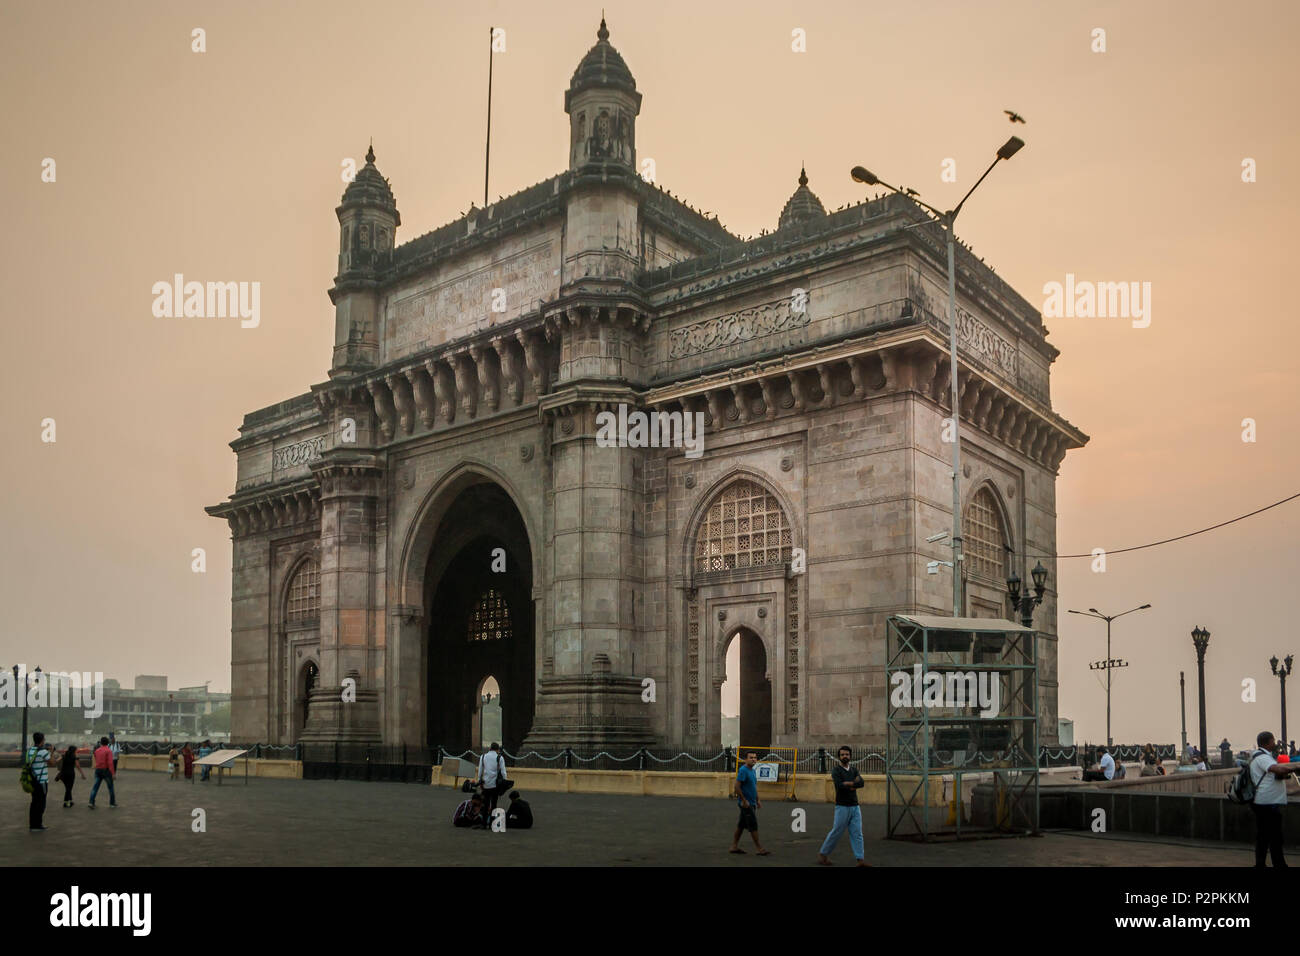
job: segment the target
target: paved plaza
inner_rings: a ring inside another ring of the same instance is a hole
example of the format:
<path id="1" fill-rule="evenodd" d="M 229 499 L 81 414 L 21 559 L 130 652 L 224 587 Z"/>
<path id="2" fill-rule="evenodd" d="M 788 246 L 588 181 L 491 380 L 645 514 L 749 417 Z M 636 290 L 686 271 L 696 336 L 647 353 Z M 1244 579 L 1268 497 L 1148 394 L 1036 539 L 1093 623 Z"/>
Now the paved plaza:
<path id="1" fill-rule="evenodd" d="M 726 853 L 737 814 L 734 800 L 524 792 L 538 822 L 533 830 L 498 832 L 453 829 L 449 820 L 462 795 L 457 791 L 414 784 L 259 779 L 200 782 L 170 781 L 165 774 L 123 770 L 118 783 L 119 809 L 109 809 L 106 788 L 101 788 L 95 811 L 86 808 L 91 780 L 76 782 L 74 808 L 62 808 L 62 786 L 52 784 L 44 834 L 27 830 L 28 795 L 19 788 L 17 769 L 0 769 L 0 860 L 12 865 L 218 866 L 477 865 L 652 865 L 765 867 L 812 865 L 834 812 L 830 805 L 766 802 L 760 814 L 760 836 L 773 855 L 758 859 L 745 836 L 745 857 Z M 1037 838 L 997 839 L 923 845 L 884 839 L 885 808 L 863 807 L 867 862 L 889 866 L 1249 866 L 1254 859 L 1250 846 L 1053 831 Z M 807 833 L 791 833 L 791 810 L 801 805 L 807 812 Z M 832 858 L 840 867 L 853 864 L 846 835 Z M 195 808 L 206 810 L 206 833 L 190 831 Z"/>

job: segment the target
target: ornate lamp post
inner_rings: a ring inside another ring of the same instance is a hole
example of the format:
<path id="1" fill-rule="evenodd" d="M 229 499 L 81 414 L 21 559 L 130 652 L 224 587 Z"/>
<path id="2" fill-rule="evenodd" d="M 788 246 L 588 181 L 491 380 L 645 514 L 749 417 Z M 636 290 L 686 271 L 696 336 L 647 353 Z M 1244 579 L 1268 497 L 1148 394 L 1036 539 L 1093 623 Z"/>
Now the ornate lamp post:
<path id="1" fill-rule="evenodd" d="M 1281 730 L 1283 751 L 1290 753 L 1290 742 L 1287 733 L 1287 715 L 1285 691 L 1286 678 L 1292 673 L 1293 655 L 1287 655 L 1280 668 L 1278 658 L 1275 656 L 1270 659 L 1272 673 L 1279 678 L 1281 686 Z"/>
<path id="2" fill-rule="evenodd" d="M 942 228 L 946 236 L 948 273 L 948 312 L 952 417 L 954 427 L 952 461 L 953 505 L 953 617 L 960 617 L 963 612 L 962 577 L 963 560 L 961 527 L 960 486 L 960 420 L 958 371 L 959 359 L 956 317 L 955 220 L 965 203 L 998 163 L 1009 159 L 1026 144 L 1014 135 L 997 151 L 995 159 L 956 206 L 948 211 L 942 211 L 920 200 L 914 190 L 905 190 L 885 182 L 863 167 L 857 166 L 850 171 L 854 181 L 868 185 L 879 185 L 905 196 L 930 213 Z"/>
<path id="3" fill-rule="evenodd" d="M 1206 760 L 1207 744 L 1206 720 L 1205 679 L 1204 665 L 1206 652 L 1211 634 L 1208 630 L 1197 626 L 1191 633 L 1197 656 L 1199 693 L 1199 717 L 1200 721 L 1199 738 L 1199 750 L 1202 760 Z"/>
<path id="4" fill-rule="evenodd" d="M 28 732 L 28 703 L 30 681 L 29 676 L 24 669 L 22 676 L 23 680 L 22 699 L 21 738 L 19 750 L 20 754 L 24 753 L 27 746 Z M 19 665 L 14 665 L 12 669 L 16 689 L 19 675 Z M 39 665 L 35 670 L 39 682 L 41 671 Z"/>
<path id="5" fill-rule="evenodd" d="M 1019 613 L 1022 625 L 1028 628 L 1033 628 L 1032 616 L 1035 607 L 1041 604 L 1045 589 L 1045 584 L 1048 573 L 1039 561 L 1031 572 L 1033 583 L 1033 595 L 1027 590 L 1021 595 L 1021 580 L 1015 571 L 1007 581 L 1008 594 L 1014 611 Z"/>

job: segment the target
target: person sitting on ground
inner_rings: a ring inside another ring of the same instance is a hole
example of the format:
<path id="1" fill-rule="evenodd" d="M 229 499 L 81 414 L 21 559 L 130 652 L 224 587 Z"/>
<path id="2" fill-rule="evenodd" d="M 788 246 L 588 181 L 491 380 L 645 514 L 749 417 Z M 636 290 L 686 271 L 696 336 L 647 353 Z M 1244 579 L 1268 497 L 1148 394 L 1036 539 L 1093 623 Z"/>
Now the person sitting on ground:
<path id="1" fill-rule="evenodd" d="M 522 799 L 516 789 L 509 794 L 510 803 L 507 809 L 505 818 L 507 829 L 530 829 L 533 825 L 533 818 L 530 806 L 527 801 Z"/>
<path id="2" fill-rule="evenodd" d="M 474 793 L 470 798 L 460 804 L 455 810 L 452 823 L 454 827 L 485 827 L 483 812 L 483 799 L 479 793 Z"/>
<path id="3" fill-rule="evenodd" d="M 1095 782 L 1108 781 L 1115 778 L 1116 772 L 1116 767 L 1114 759 L 1105 746 L 1097 748 L 1100 755 L 1097 769 L 1088 769 L 1083 772 L 1082 780 L 1086 782 Z"/>

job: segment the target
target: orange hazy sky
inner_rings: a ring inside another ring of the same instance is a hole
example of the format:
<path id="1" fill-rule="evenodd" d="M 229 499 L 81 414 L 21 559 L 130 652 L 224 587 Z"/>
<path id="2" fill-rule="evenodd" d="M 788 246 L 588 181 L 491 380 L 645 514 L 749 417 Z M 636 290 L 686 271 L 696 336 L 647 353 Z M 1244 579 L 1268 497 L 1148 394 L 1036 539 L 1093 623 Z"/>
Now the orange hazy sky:
<path id="1" fill-rule="evenodd" d="M 491 197 L 512 193 L 566 166 L 564 90 L 600 19 L 600 4 L 377 2 L 7 3 L 0 10 L 3 331 L 4 378 L 0 665 L 100 671 L 129 683 L 140 672 L 229 689 L 230 549 L 228 526 L 202 512 L 233 490 L 235 459 L 228 447 L 245 412 L 301 393 L 325 377 L 331 352 L 341 161 L 362 158 L 370 138 L 402 212 L 401 242 L 457 217 L 482 196 L 488 26 L 505 27 L 507 48 L 494 62 Z M 847 170 L 860 163 L 942 208 L 956 201 L 1013 131 L 1029 145 L 988 179 L 963 212 L 957 233 L 1032 303 L 1042 305 L 1045 282 L 1079 279 L 1151 282 L 1152 325 L 1136 330 L 1127 319 L 1050 319 L 1054 407 L 1093 438 L 1065 459 L 1058 484 L 1059 550 L 1067 554 L 1142 544 L 1213 524 L 1300 491 L 1293 261 L 1297 190 L 1297 5 L 1285 2 L 1016 2 L 604 3 L 612 38 L 645 95 L 637 132 L 638 157 L 654 159 L 659 183 L 743 236 L 772 228 L 804 162 L 813 188 L 829 209 L 864 197 Z M 1300 500 L 1208 535 L 1111 559 L 1101 575 L 1084 560 L 1061 561 L 1061 608 L 1155 606 L 1116 623 L 1114 653 L 1132 664 L 1115 675 L 1114 734 L 1118 741 L 1178 739 L 1178 670 L 1189 671 L 1189 736 L 1196 738 L 1192 626 L 1209 627 L 1209 736 L 1238 742 L 1278 723 L 1278 687 L 1266 660 L 1300 649 L 1292 608 Z M 1061 614 L 1061 711 L 1088 740 L 1104 738 L 1104 695 L 1087 662 L 1105 656 L 1104 623 Z M 153 318 L 151 286 L 178 273 L 192 279 L 261 282 L 261 323 Z M 1258 680 L 1258 702 L 1241 702 L 1242 679 Z M 207 573 L 191 573 L 193 548 L 207 549 Z M 1258 182 L 1242 183 L 1242 159 L 1256 160 Z M 940 181 L 944 159 L 956 159 L 958 182 Z M 1241 441 L 1243 418 L 1257 421 L 1257 442 Z M 57 421 L 56 443 L 40 441 L 45 417 Z M 193 28 L 206 30 L 206 53 L 191 52 Z M 56 160 L 57 182 L 40 181 L 44 158 Z M 1106 53 L 1092 53 L 1094 27 L 1106 30 Z M 794 29 L 806 30 L 807 52 L 790 50 Z M 1003 108 L 1028 118 L 1012 129 Z"/>

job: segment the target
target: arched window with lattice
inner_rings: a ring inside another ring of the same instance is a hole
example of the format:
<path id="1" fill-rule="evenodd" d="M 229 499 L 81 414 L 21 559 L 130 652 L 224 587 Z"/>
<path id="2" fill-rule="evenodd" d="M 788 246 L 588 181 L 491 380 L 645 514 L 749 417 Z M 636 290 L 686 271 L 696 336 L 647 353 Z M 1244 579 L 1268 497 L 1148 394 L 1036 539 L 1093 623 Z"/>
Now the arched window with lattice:
<path id="1" fill-rule="evenodd" d="M 792 531 L 782 508 L 775 496 L 754 481 L 740 479 L 730 484 L 720 492 L 709 507 L 697 532 L 695 551 L 695 568 L 698 573 L 781 565 L 790 560 L 792 553 Z"/>
<path id="2" fill-rule="evenodd" d="M 320 571 L 318 562 L 310 558 L 300 564 L 293 575 L 288 586 L 285 619 L 287 624 L 304 624 L 318 621 L 320 613 Z"/>
<path id="3" fill-rule="evenodd" d="M 986 486 L 979 489 L 969 503 L 964 520 L 963 544 L 969 573 L 1002 583 L 1006 575 L 1006 549 L 1008 542 L 1001 510 L 990 489 Z"/>
<path id="4" fill-rule="evenodd" d="M 502 593 L 493 588 L 488 588 L 474 606 L 469 618 L 467 638 L 470 642 L 507 639 L 511 637 L 511 619 L 508 604 Z"/>

